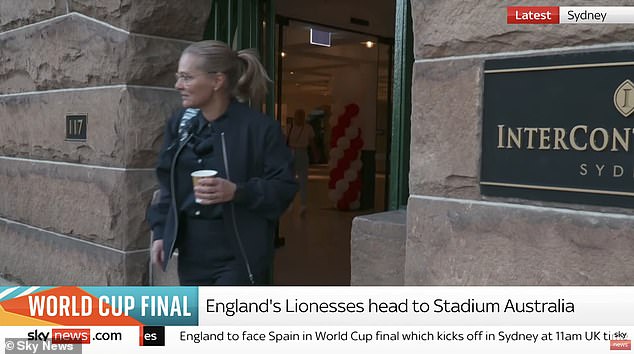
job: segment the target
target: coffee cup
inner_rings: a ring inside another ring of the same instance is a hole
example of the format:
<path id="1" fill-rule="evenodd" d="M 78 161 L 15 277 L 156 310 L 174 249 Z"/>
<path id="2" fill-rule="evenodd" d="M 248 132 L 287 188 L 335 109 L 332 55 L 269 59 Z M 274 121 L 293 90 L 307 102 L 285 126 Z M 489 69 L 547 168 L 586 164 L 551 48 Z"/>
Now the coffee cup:
<path id="1" fill-rule="evenodd" d="M 194 188 L 198 183 L 198 181 L 202 178 L 207 178 L 214 177 L 219 173 L 215 170 L 198 170 L 191 173 L 192 180 Z M 202 201 L 196 198 L 196 202 L 199 203 Z"/>

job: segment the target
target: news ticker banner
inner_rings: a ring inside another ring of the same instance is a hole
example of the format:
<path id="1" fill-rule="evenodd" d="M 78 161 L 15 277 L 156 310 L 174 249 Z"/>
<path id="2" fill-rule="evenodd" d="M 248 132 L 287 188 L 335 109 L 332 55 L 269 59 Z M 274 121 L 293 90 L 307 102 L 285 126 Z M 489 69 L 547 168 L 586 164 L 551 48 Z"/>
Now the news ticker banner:
<path id="1" fill-rule="evenodd" d="M 607 352 L 611 350 L 631 350 L 631 340 L 634 329 L 634 287 L 26 287 L 0 287 L 0 346 L 6 354 L 63 352 L 72 353 L 103 353 L 157 350 L 163 353 L 257 350 L 261 353 L 322 352 L 330 350 L 375 353 L 396 350 L 403 353 L 477 351 L 492 353 L 532 353 L 536 351 L 588 353 Z"/>
<path id="2" fill-rule="evenodd" d="M 507 8 L 507 24 L 630 24 L 634 23 L 634 7 L 624 6 L 523 6 L 511 6 Z"/>
<path id="3" fill-rule="evenodd" d="M 43 327 L 6 327 L 0 334 L 0 353 L 10 354 L 35 353 L 133 353 L 140 352 L 163 353 L 299 353 L 417 353 L 576 353 L 609 353 L 615 350 L 631 351 L 631 336 L 634 326 L 400 326 L 319 326 L 295 325 L 285 326 L 167 326 L 161 331 L 141 331 L 132 327 L 101 327 L 95 326 L 73 329 L 86 337 L 85 341 L 58 341 L 59 334 L 68 334 L 71 328 Z"/>

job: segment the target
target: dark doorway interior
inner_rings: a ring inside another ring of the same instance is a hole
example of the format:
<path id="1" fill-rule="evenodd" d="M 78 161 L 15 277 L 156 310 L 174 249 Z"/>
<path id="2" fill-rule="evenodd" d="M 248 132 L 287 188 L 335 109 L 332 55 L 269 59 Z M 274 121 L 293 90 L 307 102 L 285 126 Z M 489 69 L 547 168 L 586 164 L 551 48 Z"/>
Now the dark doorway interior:
<path id="1" fill-rule="evenodd" d="M 278 250 L 276 257 L 274 283 L 280 285 L 350 285 L 350 238 L 352 219 L 359 215 L 378 212 L 386 210 L 386 174 L 389 169 L 388 162 L 390 139 L 392 53 L 393 49 L 392 40 L 377 36 L 278 16 L 278 74 L 276 82 L 277 102 L 275 112 L 286 132 L 292 123 L 293 112 L 299 108 L 307 112 L 307 121 L 315 131 L 317 151 L 312 154 L 308 185 L 308 207 L 306 212 L 302 211 L 297 199 L 281 219 L 280 232 L 286 244 Z M 329 186 L 330 172 L 333 167 L 332 144 L 332 129 L 344 111 L 344 107 L 351 103 L 357 104 L 360 108 L 358 125 L 361 129 L 364 143 L 360 156 L 362 160 L 362 195 L 364 199 L 360 209 L 353 211 L 341 211 L 334 207 L 336 203 L 329 196 L 331 190 Z M 331 47 L 310 44 L 310 29 L 331 33 Z"/>

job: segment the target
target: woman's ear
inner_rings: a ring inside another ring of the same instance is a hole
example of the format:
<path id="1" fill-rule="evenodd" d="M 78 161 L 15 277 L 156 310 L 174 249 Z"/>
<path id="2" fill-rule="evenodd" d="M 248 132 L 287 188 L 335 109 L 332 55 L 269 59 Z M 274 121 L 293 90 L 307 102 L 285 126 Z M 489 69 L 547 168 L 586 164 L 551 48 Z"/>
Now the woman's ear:
<path id="1" fill-rule="evenodd" d="M 217 91 L 225 87 L 227 78 L 225 74 L 223 73 L 216 73 L 213 88 L 214 86 L 214 91 Z"/>

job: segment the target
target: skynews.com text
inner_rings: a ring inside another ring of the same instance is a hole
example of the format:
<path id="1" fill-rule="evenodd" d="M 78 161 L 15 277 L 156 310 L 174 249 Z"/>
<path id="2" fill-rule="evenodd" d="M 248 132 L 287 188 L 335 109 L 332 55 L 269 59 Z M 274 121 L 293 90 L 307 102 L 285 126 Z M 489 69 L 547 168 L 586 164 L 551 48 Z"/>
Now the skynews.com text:
<path id="1" fill-rule="evenodd" d="M 91 337 L 91 330 L 88 328 L 53 328 L 50 332 L 37 330 L 28 333 L 27 338 L 29 340 L 33 340 L 46 341 L 50 339 L 52 344 L 88 344 L 92 341 L 122 341 L 122 333 L 117 331 L 107 332 L 95 332 Z"/>

